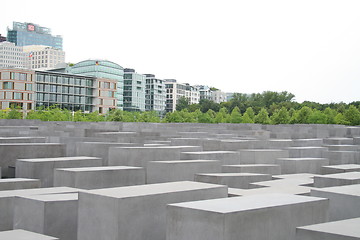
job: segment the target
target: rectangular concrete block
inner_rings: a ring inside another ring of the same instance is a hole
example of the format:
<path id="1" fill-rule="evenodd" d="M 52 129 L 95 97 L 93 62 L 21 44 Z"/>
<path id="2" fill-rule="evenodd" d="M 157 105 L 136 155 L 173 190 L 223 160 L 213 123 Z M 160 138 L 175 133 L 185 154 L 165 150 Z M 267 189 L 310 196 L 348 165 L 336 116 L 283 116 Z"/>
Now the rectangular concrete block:
<path id="1" fill-rule="evenodd" d="M 0 191 L 9 190 L 26 189 L 35 188 L 39 188 L 41 184 L 40 185 L 40 180 L 36 179 L 18 178 L 11 178 L 7 179 L 0 179 Z"/>
<path id="2" fill-rule="evenodd" d="M 15 229 L 17 230 L 12 230 L 0 232 L 0 240 L 59 240 L 59 238 L 57 238 L 45 235 L 32 232 L 20 229 Z"/>
<path id="3" fill-rule="evenodd" d="M 106 166 L 104 167 L 93 167 L 71 168 L 61 168 L 55 169 L 54 176 L 54 186 L 57 187 L 64 186 L 77 188 L 84 189 L 95 189 L 116 187 L 137 185 L 146 184 L 145 169 L 139 167 L 121 166 Z"/>
<path id="4" fill-rule="evenodd" d="M 235 151 L 200 151 L 198 152 L 182 152 L 180 156 L 181 160 L 216 160 L 220 161 L 222 165 L 231 164 L 240 164 L 240 153 Z"/>
<path id="5" fill-rule="evenodd" d="M 204 240 L 291 240 L 295 240 L 296 227 L 312 224 L 326 222 L 328 219 L 328 200 L 320 198 L 307 197 L 284 194 L 268 194 L 262 195 L 229 198 L 171 204 L 167 207 L 167 240 L 187 240 L 191 239 Z"/>
<path id="6" fill-rule="evenodd" d="M 18 159 L 16 162 L 16 176 L 23 178 L 29 178 L 40 179 L 42 187 L 53 187 L 54 171 L 57 168 L 85 167 L 97 167 L 102 166 L 102 159 L 94 157 L 78 156 L 76 157 L 70 157 L 48 158 L 22 159 Z"/>
<path id="7" fill-rule="evenodd" d="M 240 188 L 245 189 L 254 188 L 254 186 L 250 185 L 250 184 L 254 182 L 265 181 L 271 180 L 271 175 L 266 174 L 250 173 L 210 173 L 208 174 L 196 174 L 195 177 L 195 181 L 215 184 L 226 185 L 231 188 Z"/>
<path id="8" fill-rule="evenodd" d="M 314 179 L 314 187 L 319 188 L 331 187 L 336 186 L 341 186 L 355 184 L 360 184 L 360 172 L 345 172 L 347 173 L 327 174 L 329 175 L 315 176 Z"/>
<path id="9" fill-rule="evenodd" d="M 342 220 L 352 218 L 356 218 L 360 217 L 360 184 L 355 184 L 357 185 L 352 185 L 333 187 L 319 189 L 315 189 L 315 188 L 311 190 L 311 196 L 320 197 L 329 199 L 329 220 L 332 221 Z"/>
<path id="10" fill-rule="evenodd" d="M 350 164 L 360 164 L 360 152 L 356 151 L 327 151 L 324 153 L 324 157 L 329 159 L 330 165 Z"/>
<path id="11" fill-rule="evenodd" d="M 109 153 L 109 165 L 120 165 L 142 167 L 146 167 L 149 161 L 159 161 L 176 160 L 180 160 L 180 156 L 181 152 L 201 151 L 203 149 L 199 146 L 164 146 L 162 147 L 118 147 L 110 148 Z"/>
<path id="12" fill-rule="evenodd" d="M 77 229 L 78 195 L 77 193 L 70 193 L 68 194 L 59 194 L 41 195 L 22 197 L 18 197 L 15 199 L 14 218 L 14 229 L 22 229 L 46 235 L 54 236 L 60 239 L 77 240 Z"/>
<path id="13" fill-rule="evenodd" d="M 147 172 L 147 183 L 160 183 L 164 182 L 185 181 L 194 181 L 196 173 L 215 173 L 221 171 L 221 166 L 219 161 L 215 160 L 183 160 L 179 161 L 173 160 L 175 161 L 150 161 L 148 164 L 146 172 Z"/>
<path id="14" fill-rule="evenodd" d="M 15 167 L 16 159 L 25 158 L 31 158 L 54 157 L 58 157 L 65 156 L 66 152 L 65 149 L 65 145 L 61 144 L 49 143 L 13 143 L 9 144 L 2 143 L 4 144 L 0 144 L 0 157 L 1 155 L 0 165 L 2 172 L 2 177 L 14 177 L 8 167 Z"/>
<path id="15" fill-rule="evenodd" d="M 359 228 L 360 224 L 360 218 L 349 219 L 340 221 L 330 222 L 301 227 L 298 227 L 296 231 L 296 240 L 320 240 L 324 239 L 329 240 L 360 240 L 360 232 Z"/>
<path id="16" fill-rule="evenodd" d="M 222 172 L 225 173 L 257 173 L 273 175 L 277 175 L 281 174 L 281 169 L 280 165 L 270 164 L 245 164 L 241 165 L 223 165 L 222 168 Z"/>
<path id="17" fill-rule="evenodd" d="M 329 165 L 329 159 L 325 158 L 278 158 L 275 162 L 281 166 L 281 173 L 284 174 L 307 173 L 321 174 L 322 170 L 322 167 L 325 166 Z"/>
<path id="18" fill-rule="evenodd" d="M 240 156 L 240 164 L 276 164 L 276 159 L 281 158 L 285 158 L 289 157 L 289 155 L 288 151 L 284 150 L 276 149 L 242 149 L 244 150 L 239 150 Z"/>
<path id="19" fill-rule="evenodd" d="M 332 174 L 348 172 L 359 172 L 360 170 L 360 164 L 343 164 L 341 165 L 323 166 L 322 169 L 322 174 Z"/>
<path id="20" fill-rule="evenodd" d="M 289 157 L 292 158 L 323 158 L 325 153 L 326 150 L 327 152 L 327 148 L 323 147 L 313 147 L 309 146 L 311 147 L 291 147 L 286 149 L 289 151 Z"/>
<path id="21" fill-rule="evenodd" d="M 324 144 L 327 145 L 350 145 L 354 144 L 353 138 L 325 138 L 323 141 Z"/>
<path id="22" fill-rule="evenodd" d="M 127 187 L 93 190 L 79 194 L 79 213 L 78 240 L 92 240 L 107 239 L 112 240 L 129 239 L 166 240 L 166 205 L 172 203 L 210 199 L 227 197 L 227 188 L 224 186 L 184 181 L 186 182 L 176 182 L 144 185 Z"/>

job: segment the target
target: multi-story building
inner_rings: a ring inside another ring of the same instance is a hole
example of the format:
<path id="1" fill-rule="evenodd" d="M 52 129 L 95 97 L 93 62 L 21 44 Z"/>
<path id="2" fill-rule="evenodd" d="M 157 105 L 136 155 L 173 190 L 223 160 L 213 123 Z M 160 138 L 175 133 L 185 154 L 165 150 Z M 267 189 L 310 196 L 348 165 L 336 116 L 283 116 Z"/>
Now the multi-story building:
<path id="1" fill-rule="evenodd" d="M 8 41 L 7 40 L 7 39 L 4 35 L 3 37 L 0 33 L 0 42 Z"/>
<path id="2" fill-rule="evenodd" d="M 158 79 L 152 74 L 145 74 L 146 78 L 146 82 L 145 101 L 145 107 L 146 111 L 155 111 L 162 115 L 163 114 L 165 113 L 166 92 L 165 88 L 165 84 L 164 80 Z"/>
<path id="3" fill-rule="evenodd" d="M 194 104 L 199 103 L 199 92 L 197 88 L 189 85 L 188 83 L 185 84 L 179 83 L 174 79 L 166 79 L 165 81 L 166 95 L 166 112 L 172 112 L 176 110 L 176 106 L 178 102 L 178 100 L 182 97 L 184 97 L 188 99 L 189 104 Z"/>
<path id="4" fill-rule="evenodd" d="M 24 46 L 23 48 L 23 52 L 27 54 L 26 55 L 25 67 L 31 69 L 43 69 L 41 70 L 54 69 L 57 64 L 66 62 L 65 61 L 65 52 L 59 49 L 42 45 L 32 45 L 30 46 Z"/>
<path id="5" fill-rule="evenodd" d="M 13 22 L 13 29 L 8 28 L 7 41 L 12 42 L 16 44 L 16 46 L 41 45 L 49 46 L 58 49 L 62 49 L 62 45 L 63 41 L 62 37 L 58 35 L 55 36 L 51 35 L 51 30 L 48 28 L 40 26 L 36 24 L 31 23 L 27 23 Z"/>
<path id="6" fill-rule="evenodd" d="M 55 72 L 7 68 L 9 69 L 0 69 L 0 97 L 1 109 L 5 109 L 11 107 L 19 107 L 25 112 L 38 107 L 47 107 L 55 105 L 61 108 L 73 111 L 81 110 L 85 112 L 99 111 L 101 113 L 105 113 L 110 109 L 116 108 L 116 100 L 115 96 L 116 90 L 116 80 L 92 77 L 74 74 Z"/>
<path id="7" fill-rule="evenodd" d="M 34 71 L 29 70 L 9 68 L 10 69 L 0 69 L 0 109 L 4 110 L 10 108 L 19 108 L 25 113 L 35 108 L 35 75 Z"/>
<path id="8" fill-rule="evenodd" d="M 15 44 L 10 42 L 1 42 L 0 45 L 0 68 L 24 68 L 25 66 L 25 53 L 23 53 L 22 47 L 15 46 Z"/>
<path id="9" fill-rule="evenodd" d="M 215 90 L 211 92 L 211 100 L 215 102 L 216 103 L 226 102 L 227 101 L 227 97 L 226 93 L 221 91 L 222 90 Z"/>
<path id="10" fill-rule="evenodd" d="M 196 86 L 199 90 L 200 96 L 200 100 L 205 99 L 211 100 L 211 92 L 212 92 L 210 88 L 210 87 L 203 85 L 196 85 Z"/>
<path id="11" fill-rule="evenodd" d="M 145 111 L 145 96 L 146 80 L 146 76 L 141 74 L 136 73 L 134 69 L 125 68 L 124 71 L 124 108 L 123 106 L 124 111 Z"/>
<path id="12" fill-rule="evenodd" d="M 116 84 L 117 90 L 115 96 L 117 100 L 117 108 L 123 109 L 123 82 L 124 68 L 117 64 L 106 60 L 86 60 L 76 64 L 68 69 L 67 71 L 74 74 L 79 74 L 89 76 L 93 76 L 97 78 L 104 78 L 109 79 L 116 80 Z"/>

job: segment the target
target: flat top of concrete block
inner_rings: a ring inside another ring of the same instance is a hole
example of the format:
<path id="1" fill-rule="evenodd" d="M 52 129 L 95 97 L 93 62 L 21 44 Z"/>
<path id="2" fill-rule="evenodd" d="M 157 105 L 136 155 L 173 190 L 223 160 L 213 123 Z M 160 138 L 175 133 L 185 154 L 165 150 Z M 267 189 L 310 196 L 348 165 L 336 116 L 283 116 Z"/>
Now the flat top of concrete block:
<path id="1" fill-rule="evenodd" d="M 322 176 L 317 174 L 303 173 L 297 173 L 295 174 L 287 174 L 277 175 L 273 175 L 273 178 L 283 179 L 294 178 L 313 178 L 315 176 Z"/>
<path id="2" fill-rule="evenodd" d="M 353 140 L 353 138 L 348 138 L 342 137 L 344 138 L 340 137 L 329 137 L 331 138 L 327 138 L 325 139 L 336 140 Z"/>
<path id="3" fill-rule="evenodd" d="M 293 142 L 293 140 L 291 139 L 268 139 L 264 141 L 275 142 Z"/>
<path id="4" fill-rule="evenodd" d="M 104 171 L 123 170 L 134 170 L 145 169 L 141 167 L 125 166 L 104 166 L 102 167 L 89 167 L 71 168 L 57 168 L 56 170 L 62 171 L 79 172 L 87 172 L 100 171 Z"/>
<path id="5" fill-rule="evenodd" d="M 255 141 L 257 140 L 242 139 L 223 139 L 219 141 L 229 143 L 234 143 L 249 142 Z"/>
<path id="6" fill-rule="evenodd" d="M 200 173 L 195 175 L 201 176 L 205 176 L 222 177 L 241 177 L 258 176 L 265 176 L 270 174 L 251 173 Z"/>
<path id="7" fill-rule="evenodd" d="M 57 143 L 0 143 L 0 146 L 62 146 L 65 144 Z"/>
<path id="8" fill-rule="evenodd" d="M 237 151 L 241 152 L 285 152 L 285 150 L 279 149 L 241 149 Z"/>
<path id="9" fill-rule="evenodd" d="M 356 170 L 360 169 L 360 164 L 341 164 L 343 165 L 338 165 L 322 166 L 325 168 L 339 169 L 348 170 L 352 170 L 352 169 Z"/>
<path id="10" fill-rule="evenodd" d="M 223 165 L 223 167 L 279 167 L 279 165 L 273 164 L 238 164 L 234 165 Z"/>
<path id="11" fill-rule="evenodd" d="M 62 201 L 60 202 L 67 201 L 77 201 L 78 199 L 78 193 L 64 193 L 62 194 L 44 194 L 40 195 L 22 196 L 21 198 L 31 199 L 34 200 L 44 202 L 57 202 Z"/>
<path id="12" fill-rule="evenodd" d="M 137 144 L 133 143 L 125 143 L 109 142 L 77 142 L 80 144 L 85 144 L 100 145 L 112 145 L 127 146 L 132 146 Z"/>
<path id="13" fill-rule="evenodd" d="M 63 161 L 88 160 L 101 160 L 101 158 L 94 157 L 80 156 L 75 156 L 73 157 L 65 157 L 47 158 L 43 158 L 25 159 L 17 159 L 17 161 L 30 162 L 48 162 Z"/>
<path id="14" fill-rule="evenodd" d="M 4 231 L 0 232 L 0 240 L 58 240 L 58 238 L 53 237 L 40 234 L 24 230 L 20 229 L 15 229 L 17 230 Z"/>
<path id="15" fill-rule="evenodd" d="M 359 238 L 360 240 L 360 218 L 352 218 L 354 219 L 349 219 L 338 221 L 318 224 L 302 227 L 297 227 L 300 229 L 310 230 L 311 231 L 322 232 L 336 235 L 353 237 L 357 239 Z"/>
<path id="16" fill-rule="evenodd" d="M 278 158 L 278 160 L 296 161 L 314 161 L 329 160 L 326 158 L 313 158 L 306 157 L 302 158 Z"/>
<path id="17" fill-rule="evenodd" d="M 238 152 L 234 151 L 199 151 L 197 152 L 182 152 L 182 154 L 193 154 L 198 155 L 213 154 L 238 154 Z"/>
<path id="18" fill-rule="evenodd" d="M 301 186 L 297 186 L 279 185 L 275 185 L 277 186 L 266 187 L 251 189 L 244 189 L 230 188 L 228 189 L 228 193 L 232 195 L 245 196 L 253 195 L 266 194 L 281 193 L 286 194 L 303 195 L 308 194 L 310 193 L 312 188 L 311 187 Z"/>
<path id="19" fill-rule="evenodd" d="M 22 196 L 36 195 L 41 194 L 49 194 L 68 193 L 75 193 L 83 190 L 75 188 L 67 187 L 52 187 L 50 188 L 42 188 L 26 189 L 12 190 L 0 191 L 0 197 Z"/>
<path id="20" fill-rule="evenodd" d="M 202 163 L 220 163 L 220 161 L 218 160 L 171 160 L 169 161 L 151 161 L 148 163 L 163 164 L 185 164 Z"/>
<path id="21" fill-rule="evenodd" d="M 311 138 L 307 139 L 308 138 L 304 139 L 293 139 L 291 140 L 295 142 L 304 141 L 323 141 L 323 139 L 321 138 Z"/>
<path id="22" fill-rule="evenodd" d="M 0 183 L 16 182 L 36 182 L 40 181 L 39 179 L 35 179 L 23 178 L 8 178 L 6 179 L 0 179 Z"/>
<path id="23" fill-rule="evenodd" d="M 355 180 L 360 179 L 360 172 L 344 172 L 346 173 L 341 173 L 331 174 L 315 176 L 318 178 L 325 178 L 338 179 Z"/>
<path id="24" fill-rule="evenodd" d="M 290 205 L 301 203 L 310 202 L 323 201 L 327 201 L 326 199 L 320 198 L 302 196 L 287 194 L 265 194 L 263 195 L 258 195 L 239 197 L 235 197 L 218 199 L 199 201 L 188 202 L 175 204 L 170 204 L 170 206 L 174 206 L 194 209 L 219 213 L 228 213 L 244 211 L 267 208 Z"/>
<path id="25" fill-rule="evenodd" d="M 284 149 L 291 150 L 299 150 L 314 149 L 318 149 L 327 150 L 327 148 L 325 147 L 308 146 L 303 147 L 288 147 Z"/>
<path id="26" fill-rule="evenodd" d="M 180 181 L 178 182 L 172 182 L 155 184 L 139 185 L 133 186 L 112 188 L 92 190 L 84 191 L 87 193 L 111 197 L 116 198 L 128 198 L 140 196 L 150 195 L 154 195 L 167 193 L 187 191 L 216 188 L 222 188 L 226 186 L 204 183 L 188 181 Z"/>
<path id="27" fill-rule="evenodd" d="M 141 146 L 139 147 L 136 146 L 132 147 L 117 147 L 115 148 L 128 149 L 173 149 L 190 148 L 198 148 L 201 146 Z"/>
<path id="28" fill-rule="evenodd" d="M 45 137 L 0 137 L 0 139 L 9 140 L 24 139 L 45 139 Z"/>
<path id="29" fill-rule="evenodd" d="M 297 186 L 313 184 L 314 182 L 314 180 L 310 178 L 288 178 L 286 179 L 280 179 L 267 181 L 257 182 L 252 183 L 250 184 L 265 186 L 277 186 L 281 185 L 290 186 Z"/>
<path id="30" fill-rule="evenodd" d="M 350 195 L 359 197 L 360 195 L 360 184 L 354 184 L 352 185 L 348 185 L 331 187 L 323 188 L 313 188 L 312 191 L 317 192 L 327 192 L 339 194 Z"/>

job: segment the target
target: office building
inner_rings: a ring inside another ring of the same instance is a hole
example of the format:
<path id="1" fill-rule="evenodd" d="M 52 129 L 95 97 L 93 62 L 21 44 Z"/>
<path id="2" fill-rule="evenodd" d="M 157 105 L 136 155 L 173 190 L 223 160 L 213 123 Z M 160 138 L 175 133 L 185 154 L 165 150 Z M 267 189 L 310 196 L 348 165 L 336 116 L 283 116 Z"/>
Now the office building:
<path id="1" fill-rule="evenodd" d="M 64 63 L 65 61 L 65 52 L 59 49 L 42 45 L 32 45 L 30 46 L 25 46 L 23 47 L 23 51 L 26 55 L 26 59 L 25 64 L 26 68 L 33 69 L 39 69 L 43 70 L 52 69 L 57 65 L 60 63 Z"/>
<path id="2" fill-rule="evenodd" d="M 116 80 L 116 84 L 117 90 L 115 95 L 117 103 L 117 108 L 123 109 L 123 84 L 124 68 L 117 64 L 113 62 L 105 60 L 87 60 L 80 62 L 71 67 L 69 67 L 68 72 L 75 74 L 79 74 L 87 76 L 92 76 L 98 78 L 103 78 L 107 79 Z"/>
<path id="3" fill-rule="evenodd" d="M 226 102 L 227 100 L 227 95 L 226 93 L 221 91 L 222 90 L 214 90 L 212 91 L 211 92 L 211 100 L 215 102 L 216 103 Z"/>
<path id="4" fill-rule="evenodd" d="M 165 81 L 166 95 L 166 112 L 172 112 L 176 110 L 176 106 L 178 102 L 181 97 L 185 97 L 188 100 L 189 104 L 195 104 L 199 103 L 199 100 L 200 94 L 197 88 L 186 83 L 185 84 L 179 83 L 174 79 L 166 79 Z"/>
<path id="5" fill-rule="evenodd" d="M 3 42 L 7 40 L 7 39 L 4 35 L 3 37 L 0 33 L 0 42 Z"/>
<path id="6" fill-rule="evenodd" d="M 141 74 L 136 73 L 134 69 L 125 68 L 124 71 L 124 108 L 123 106 L 124 111 L 145 111 L 145 96 L 146 80 L 146 76 Z"/>
<path id="7" fill-rule="evenodd" d="M 146 82 L 145 101 L 145 105 L 146 111 L 155 111 L 157 112 L 161 115 L 165 114 L 166 99 L 166 95 L 165 84 L 164 80 L 158 79 L 152 74 L 145 74 L 146 78 Z"/>
<path id="8" fill-rule="evenodd" d="M 51 35 L 51 29 L 44 27 L 31 23 L 27 23 L 13 22 L 13 28 L 11 29 L 8 28 L 7 41 L 15 43 L 16 46 L 40 45 L 49 46 L 58 49 L 62 49 L 63 41 L 62 37 L 58 35 L 55 36 Z"/>
<path id="9" fill-rule="evenodd" d="M 22 47 L 17 46 L 16 47 L 14 43 L 4 41 L 6 42 L 0 42 L 0 68 L 24 68 L 25 66 L 25 61 L 26 57 L 24 52 L 23 54 L 23 51 Z"/>
<path id="10" fill-rule="evenodd" d="M 55 105 L 60 108 L 76 111 L 80 110 L 84 112 L 89 112 L 98 111 L 101 113 L 105 113 L 111 109 L 116 108 L 116 100 L 115 96 L 116 90 L 116 80 L 92 77 L 74 74 L 44 71 L 21 69 L 9 69 L 0 69 L 0 97 L 1 109 L 13 107 L 19 107 L 25 112 L 40 107 L 49 107 Z"/>
<path id="11" fill-rule="evenodd" d="M 200 95 L 200 100 L 204 99 L 211 100 L 211 92 L 212 92 L 210 88 L 210 87 L 203 85 L 196 85 L 197 89 L 198 88 Z"/>

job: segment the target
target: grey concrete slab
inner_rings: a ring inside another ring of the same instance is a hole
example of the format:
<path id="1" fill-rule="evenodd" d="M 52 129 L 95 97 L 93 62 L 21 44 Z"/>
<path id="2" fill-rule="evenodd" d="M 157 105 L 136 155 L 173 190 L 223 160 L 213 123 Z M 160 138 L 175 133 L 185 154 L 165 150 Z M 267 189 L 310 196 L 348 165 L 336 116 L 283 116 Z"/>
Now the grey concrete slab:
<path id="1" fill-rule="evenodd" d="M 14 230 L 4 231 L 0 232 L 0 240 L 59 240 L 59 238 L 57 238 L 45 235 L 32 232 L 20 229 L 18 229 Z"/>
<path id="2" fill-rule="evenodd" d="M 143 167 L 146 167 L 149 161 L 159 161 L 176 160 L 180 160 L 180 156 L 181 152 L 202 151 L 202 147 L 198 146 L 164 146 L 162 147 L 118 147 L 110 148 L 109 153 L 109 165 L 119 165 Z"/>
<path id="3" fill-rule="evenodd" d="M 26 189 L 35 188 L 39 188 L 41 184 L 40 185 L 40 180 L 36 179 L 18 178 L 11 178 L 7 179 L 0 179 L 0 191 L 9 190 Z"/>
<path id="4" fill-rule="evenodd" d="M 339 165 L 323 166 L 322 169 L 322 174 L 332 174 L 348 172 L 359 172 L 360 170 L 360 164 L 341 164 L 343 165 Z"/>
<path id="5" fill-rule="evenodd" d="M 287 185 L 273 185 L 275 186 L 267 187 L 263 187 L 251 189 L 247 189 L 229 188 L 228 191 L 229 197 L 240 196 L 249 196 L 253 195 L 270 194 L 278 193 L 281 194 L 285 194 L 300 195 L 309 196 L 311 191 L 312 187 L 303 186 Z"/>
<path id="6" fill-rule="evenodd" d="M 64 186 L 77 188 L 84 189 L 93 189 L 108 188 L 125 186 L 140 185 L 146 183 L 146 173 L 144 168 L 137 167 L 123 166 L 107 166 L 103 167 L 93 167 L 71 168 L 59 168 L 55 169 L 54 176 L 54 186 L 57 187 Z"/>
<path id="7" fill-rule="evenodd" d="M 44 137 L 0 137 L 0 143 L 44 143 L 46 142 L 46 138 Z"/>
<path id="8" fill-rule="evenodd" d="M 77 229 L 78 207 L 78 193 L 70 193 L 66 194 L 58 194 L 40 195 L 21 197 L 17 197 L 15 200 L 14 215 L 14 229 L 22 229 L 46 235 L 54 236 L 60 239 L 77 240 Z"/>
<path id="9" fill-rule="evenodd" d="M 273 178 L 276 179 L 310 179 L 308 178 L 313 179 L 314 177 L 315 176 L 319 176 L 319 174 L 302 173 L 298 173 L 296 174 L 288 174 L 274 175 Z"/>
<path id="10" fill-rule="evenodd" d="M 185 181 L 186 182 L 176 182 L 144 185 L 127 187 L 93 190 L 79 194 L 79 213 L 78 240 L 95 240 L 104 239 L 104 235 L 108 239 L 136 239 L 159 240 L 165 240 L 166 236 L 166 205 L 172 203 L 210 199 L 227 197 L 227 187 L 223 186 Z"/>
<path id="11" fill-rule="evenodd" d="M 194 181 L 196 173 L 215 173 L 221 171 L 221 165 L 219 161 L 215 160 L 175 160 L 173 161 L 150 161 L 147 166 L 146 174 L 147 178 L 147 183 L 160 183 L 164 182 L 185 181 Z"/>
<path id="12" fill-rule="evenodd" d="M 329 159 L 330 163 L 330 165 L 349 164 L 360 164 L 360 152 L 356 151 L 327 151 L 324 153 L 324 157 Z"/>
<path id="13" fill-rule="evenodd" d="M 355 184 L 357 185 L 352 185 L 332 187 L 325 188 L 319 189 L 315 189 L 315 188 L 311 190 L 311 196 L 319 197 L 323 197 L 329 199 L 329 217 L 330 221 L 334 221 L 360 217 L 360 184 Z"/>
<path id="14" fill-rule="evenodd" d="M 321 174 L 322 170 L 322 167 L 325 166 L 329 165 L 329 159 L 325 158 L 279 158 L 274 161 L 281 166 L 281 173 L 284 174 L 304 173 L 308 173 Z"/>
<path id="15" fill-rule="evenodd" d="M 314 147 L 308 146 L 306 147 L 293 147 L 287 148 L 285 149 L 289 151 L 289 157 L 292 158 L 323 158 L 325 153 L 327 150 L 327 148 L 325 147 Z"/>
<path id="16" fill-rule="evenodd" d="M 133 147 L 142 145 L 143 144 L 129 143 L 125 143 L 105 142 L 77 142 L 76 145 L 76 156 L 88 156 L 102 158 L 103 160 L 103 165 L 106 166 L 108 165 L 109 152 L 109 148 L 112 147 Z"/>
<path id="17" fill-rule="evenodd" d="M 29 178 L 40 179 L 42 187 L 53 187 L 54 169 L 59 168 L 84 167 L 97 167 L 102 166 L 102 159 L 94 157 L 77 156 L 75 157 L 69 157 L 47 158 L 21 159 L 16 160 L 16 177 Z"/>
<path id="18" fill-rule="evenodd" d="M 271 175 L 267 174 L 251 173 L 210 173 L 208 174 L 195 174 L 195 181 L 207 183 L 226 185 L 231 188 L 240 188 L 245 189 L 254 188 L 254 186 L 250 185 L 251 183 L 255 182 L 271 180 Z"/>
<path id="19" fill-rule="evenodd" d="M 323 139 L 321 138 L 314 138 L 312 139 L 293 139 L 292 142 L 293 142 L 292 147 L 321 147 L 323 143 Z"/>
<path id="20" fill-rule="evenodd" d="M 280 165 L 270 164 L 244 164 L 240 165 L 223 165 L 222 168 L 222 172 L 225 173 L 257 173 L 273 175 L 277 175 L 281 174 L 281 169 Z"/>
<path id="21" fill-rule="evenodd" d="M 354 144 L 353 138 L 327 138 L 323 140 L 323 143 L 327 145 L 350 145 Z"/>
<path id="22" fill-rule="evenodd" d="M 190 239 L 205 240 L 230 240 L 235 239 L 258 240 L 262 239 L 271 240 L 294 240 L 296 227 L 312 224 L 326 222 L 328 219 L 328 200 L 320 198 L 282 194 L 268 194 L 264 195 L 259 195 L 200 201 L 170 204 L 167 209 L 167 240 L 186 240 Z"/>
<path id="23" fill-rule="evenodd" d="M 183 160 L 218 160 L 220 161 L 222 165 L 229 164 L 240 164 L 240 153 L 235 151 L 200 151 L 196 152 L 182 152 L 179 157 Z"/>
<path id="24" fill-rule="evenodd" d="M 301 227 L 297 227 L 296 234 L 297 240 L 320 240 L 324 239 L 329 240 L 360 240 L 360 218 L 349 219 L 340 221 L 330 222 Z"/>
<path id="25" fill-rule="evenodd" d="M 65 151 L 65 145 L 61 144 L 49 143 L 14 143 L 8 144 L 2 143 L 4 144 L 0 144 L 0 154 L 1 158 L 0 162 L 0 166 L 2 169 L 2 177 L 15 177 L 9 171 L 9 167 L 15 167 L 15 163 L 16 159 L 23 158 L 30 158 L 53 157 L 58 157 L 65 156 L 66 152 Z"/>
<path id="26" fill-rule="evenodd" d="M 319 176 L 315 176 L 314 179 L 314 187 L 319 188 L 331 187 L 336 186 L 341 186 L 355 184 L 360 184 L 360 172 L 346 172 L 344 173 L 330 174 Z"/>
<path id="27" fill-rule="evenodd" d="M 324 145 L 324 147 L 327 147 L 329 151 L 358 151 L 360 150 L 360 146 L 358 145 Z"/>
<path id="28" fill-rule="evenodd" d="M 312 185 L 314 182 L 315 181 L 311 178 L 286 178 L 282 179 L 278 179 L 269 181 L 255 182 L 250 185 L 260 186 L 264 187 L 265 186 L 269 187 L 286 186 L 312 186 Z"/>
<path id="29" fill-rule="evenodd" d="M 289 155 L 288 151 L 284 150 L 276 149 L 241 149 L 243 150 L 239 150 L 240 156 L 240 164 L 276 164 L 276 159 L 281 158 L 285 158 L 289 157 Z"/>
<path id="30" fill-rule="evenodd" d="M 13 228 L 14 205 L 15 197 L 22 196 L 28 196 L 46 194 L 72 193 L 80 191 L 77 189 L 66 187 L 58 187 L 56 188 L 44 188 L 30 189 L 16 190 L 4 191 L 0 191 L 0 210 L 1 214 L 0 221 L 0 231 L 8 230 L 12 230 Z"/>

